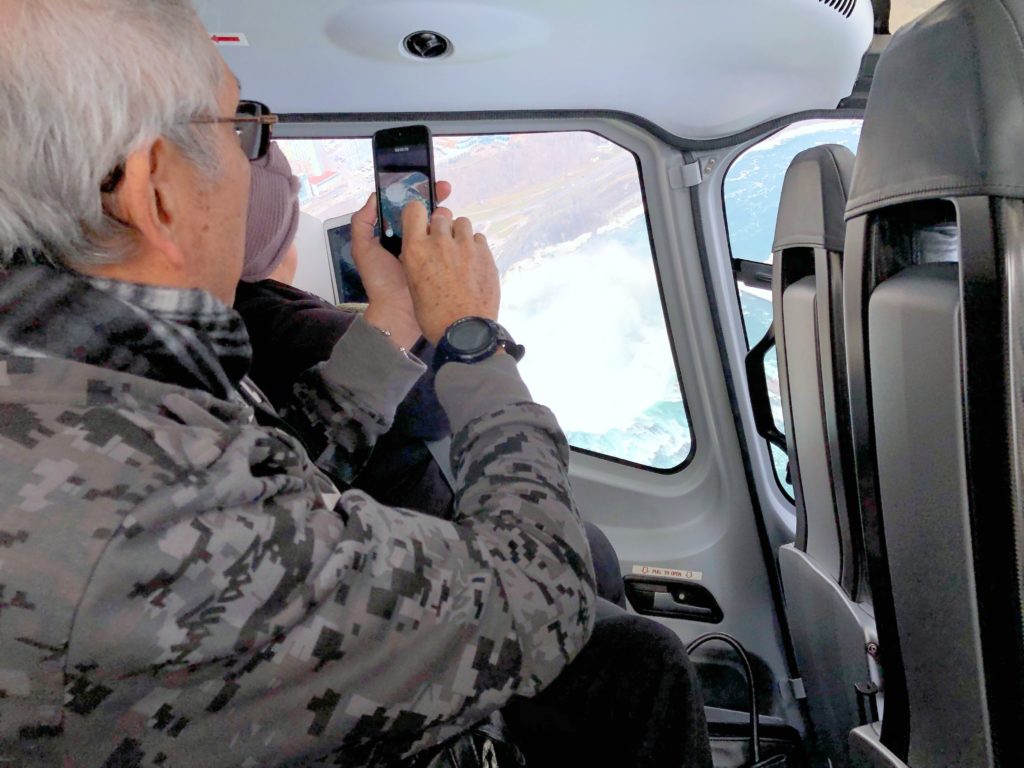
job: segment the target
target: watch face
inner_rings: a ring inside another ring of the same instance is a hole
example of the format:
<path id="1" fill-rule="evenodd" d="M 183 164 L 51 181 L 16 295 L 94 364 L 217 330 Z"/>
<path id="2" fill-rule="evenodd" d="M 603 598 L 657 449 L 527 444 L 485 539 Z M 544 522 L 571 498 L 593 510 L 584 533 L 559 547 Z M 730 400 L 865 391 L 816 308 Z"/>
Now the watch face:
<path id="1" fill-rule="evenodd" d="M 476 318 L 472 318 L 458 323 L 449 329 L 447 336 L 448 343 L 455 349 L 464 354 L 472 354 L 484 351 L 489 348 L 496 338 L 496 334 L 492 327 L 483 320 Z"/>

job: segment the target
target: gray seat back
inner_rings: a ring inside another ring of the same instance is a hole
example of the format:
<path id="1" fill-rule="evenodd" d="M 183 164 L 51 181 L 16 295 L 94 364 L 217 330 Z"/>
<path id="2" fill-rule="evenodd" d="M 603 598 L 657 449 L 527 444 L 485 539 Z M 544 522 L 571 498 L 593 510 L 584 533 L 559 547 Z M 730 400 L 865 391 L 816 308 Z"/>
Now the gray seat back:
<path id="1" fill-rule="evenodd" d="M 844 411 L 845 389 L 837 373 L 843 371 L 840 275 L 845 236 L 844 212 L 854 164 L 854 154 L 840 145 L 824 145 L 803 151 L 792 160 L 783 185 L 773 247 L 773 315 L 788 451 L 797 511 L 796 548 L 806 553 L 851 596 L 857 590 L 857 565 L 849 521 L 844 456 L 847 452 L 848 424 Z"/>
<path id="2" fill-rule="evenodd" d="M 911 766 L 991 765 L 985 723 L 984 678 L 977 660 L 981 655 L 977 602 L 973 594 L 973 559 L 963 435 L 959 277 L 956 263 L 920 264 L 906 268 L 874 290 L 869 305 L 869 341 L 880 498 L 885 519 L 892 586 L 901 635 L 912 723 L 908 761 Z"/>
<path id="3" fill-rule="evenodd" d="M 843 376 L 840 274 L 845 232 L 844 214 L 855 156 L 843 146 L 827 145 L 806 150 L 795 157 L 785 176 L 775 235 L 773 266 L 773 319 L 787 447 L 797 513 L 796 543 L 780 548 L 779 557 L 787 614 L 800 674 L 804 682 L 813 732 L 809 747 L 816 762 L 849 766 L 847 733 L 860 723 L 860 706 L 855 687 L 872 679 L 871 661 L 865 649 L 874 638 L 873 619 L 854 599 L 859 587 L 858 562 L 850 522 L 848 479 L 852 476 Z"/>
<path id="4" fill-rule="evenodd" d="M 1019 489 L 1022 401 L 1019 337 L 1024 211 L 1024 157 L 1020 132 L 1024 113 L 1024 2 L 1020 0 L 948 0 L 896 34 L 877 66 L 864 124 L 849 204 L 844 283 L 845 332 L 852 421 L 857 477 L 870 568 L 887 576 L 896 636 L 880 640 L 887 686 L 880 741 L 862 729 L 853 736 L 858 750 L 881 765 L 940 766 L 1024 766 L 1024 632 L 1020 565 L 1024 527 Z M 898 657 L 903 671 L 903 700 L 890 701 L 888 665 Z M 959 265 L 949 263 L 950 243 L 958 243 Z M 872 582 L 876 608 L 881 587 Z"/>

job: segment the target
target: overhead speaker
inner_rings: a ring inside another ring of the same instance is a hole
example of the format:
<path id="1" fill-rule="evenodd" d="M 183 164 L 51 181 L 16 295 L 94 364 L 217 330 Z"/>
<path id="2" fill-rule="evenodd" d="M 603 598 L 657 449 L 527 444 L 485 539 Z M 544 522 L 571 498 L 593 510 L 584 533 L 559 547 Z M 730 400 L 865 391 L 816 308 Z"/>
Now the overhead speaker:
<path id="1" fill-rule="evenodd" d="M 426 30 L 422 30 L 408 35 L 403 42 L 403 46 L 408 53 L 415 57 L 423 59 L 435 59 L 443 56 L 450 51 L 452 47 L 450 41 L 444 36 L 437 32 Z"/>

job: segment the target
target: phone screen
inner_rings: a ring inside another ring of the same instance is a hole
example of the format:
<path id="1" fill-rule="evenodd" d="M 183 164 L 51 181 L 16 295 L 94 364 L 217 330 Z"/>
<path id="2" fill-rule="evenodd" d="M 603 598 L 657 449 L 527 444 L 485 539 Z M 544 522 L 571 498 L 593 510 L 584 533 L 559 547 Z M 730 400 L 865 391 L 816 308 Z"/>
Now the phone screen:
<path id="1" fill-rule="evenodd" d="M 342 303 L 368 303 L 368 297 L 357 268 L 351 255 L 351 223 L 345 223 L 326 229 L 327 237 L 337 290 L 337 300 Z"/>
<path id="2" fill-rule="evenodd" d="M 381 242 L 386 248 L 397 256 L 401 250 L 402 226 L 401 222 L 402 212 L 406 205 L 415 200 L 422 202 L 430 215 L 434 209 L 432 148 L 428 129 L 424 126 L 414 126 L 406 128 L 388 129 L 374 134 L 374 159 L 378 199 Z"/>

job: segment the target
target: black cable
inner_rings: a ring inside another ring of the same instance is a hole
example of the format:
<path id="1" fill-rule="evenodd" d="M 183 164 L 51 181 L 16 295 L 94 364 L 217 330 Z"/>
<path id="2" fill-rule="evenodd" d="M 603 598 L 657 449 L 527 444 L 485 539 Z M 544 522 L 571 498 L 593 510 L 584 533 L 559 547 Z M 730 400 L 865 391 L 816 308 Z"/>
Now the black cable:
<path id="1" fill-rule="evenodd" d="M 755 685 L 752 667 L 748 656 L 739 641 L 727 634 L 719 632 L 712 632 L 700 636 L 687 645 L 686 649 L 687 655 L 691 655 L 694 650 L 710 641 L 716 640 L 726 643 L 734 649 L 742 661 L 748 688 L 750 717 L 751 749 L 754 765 L 760 764 L 760 747 L 758 731 L 759 720 L 756 703 Z"/>

